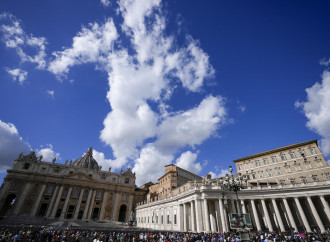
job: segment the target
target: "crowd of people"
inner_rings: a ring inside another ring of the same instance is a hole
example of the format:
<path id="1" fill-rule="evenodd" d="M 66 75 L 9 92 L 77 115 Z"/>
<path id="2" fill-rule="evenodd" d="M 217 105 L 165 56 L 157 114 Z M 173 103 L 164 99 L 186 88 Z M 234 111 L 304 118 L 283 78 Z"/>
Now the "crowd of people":
<path id="1" fill-rule="evenodd" d="M 81 230 L 65 229 L 47 228 L 26 228 L 14 229 L 2 228 L 0 231 L 0 242 L 5 241 L 21 242 L 22 241 L 32 242 L 43 241 L 47 242 L 58 241 L 66 241 L 101 242 L 109 242 L 113 241 L 126 242 L 130 242 L 147 241 L 151 242 L 188 241 L 213 242 L 221 241 L 222 242 L 227 242 L 240 241 L 240 235 L 237 233 L 192 233 L 170 232 L 148 231 L 103 231 Z M 322 234 L 317 232 L 311 233 L 285 233 L 249 232 L 250 241 L 272 242 L 283 241 L 329 241 L 329 233 L 324 233 Z"/>

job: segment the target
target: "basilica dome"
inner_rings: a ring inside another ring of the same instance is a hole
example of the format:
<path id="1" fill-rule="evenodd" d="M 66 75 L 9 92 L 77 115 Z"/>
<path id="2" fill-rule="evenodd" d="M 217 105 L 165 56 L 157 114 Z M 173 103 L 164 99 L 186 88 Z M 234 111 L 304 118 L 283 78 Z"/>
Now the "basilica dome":
<path id="1" fill-rule="evenodd" d="M 93 157 L 93 151 L 91 146 L 90 148 L 85 154 L 85 155 L 77 159 L 77 160 L 73 162 L 72 166 L 77 167 L 86 168 L 88 169 L 99 170 L 100 168 L 97 162 Z"/>

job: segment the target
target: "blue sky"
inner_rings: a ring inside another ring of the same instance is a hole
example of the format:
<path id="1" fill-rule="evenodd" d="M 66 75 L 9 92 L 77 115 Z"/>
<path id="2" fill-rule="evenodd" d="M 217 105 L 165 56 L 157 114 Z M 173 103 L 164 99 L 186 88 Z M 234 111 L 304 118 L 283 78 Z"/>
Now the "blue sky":
<path id="1" fill-rule="evenodd" d="M 233 160 L 262 151 L 296 143 L 317 139 L 326 158 L 330 159 L 330 30 L 330 3 L 326 1 L 226 1 L 150 0 L 30 1 L 2 0 L 0 7 L 0 180 L 4 177 L 8 168 L 19 153 L 34 150 L 47 161 L 51 161 L 55 156 L 60 163 L 79 158 L 92 145 L 94 149 L 94 156 L 106 171 L 111 166 L 113 172 L 129 166 L 136 172 L 138 186 L 150 180 L 154 182 L 164 173 L 164 165 L 172 163 L 203 176 L 211 171 L 214 177 L 224 174 Z"/>

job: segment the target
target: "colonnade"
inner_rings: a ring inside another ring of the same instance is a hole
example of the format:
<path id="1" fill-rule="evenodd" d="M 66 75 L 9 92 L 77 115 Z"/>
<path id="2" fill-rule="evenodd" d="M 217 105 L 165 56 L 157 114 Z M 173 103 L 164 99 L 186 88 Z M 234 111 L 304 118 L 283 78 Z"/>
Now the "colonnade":
<path id="1" fill-rule="evenodd" d="M 32 208 L 30 210 L 28 216 L 37 216 L 42 202 L 47 203 L 47 209 L 43 216 L 53 219 L 57 218 L 61 220 L 67 219 L 67 214 L 69 205 L 75 206 L 74 215 L 69 219 L 76 220 L 80 219 L 85 220 L 91 219 L 92 213 L 95 206 L 95 202 L 101 202 L 99 207 L 98 220 L 105 220 L 105 209 L 108 203 L 112 202 L 111 212 L 109 220 L 117 221 L 119 214 L 119 206 L 121 202 L 121 196 L 120 192 L 112 191 L 114 195 L 114 201 L 109 195 L 111 191 L 107 190 L 102 190 L 91 187 L 81 186 L 74 187 L 62 184 L 40 183 L 34 183 L 26 182 L 20 190 L 22 191 L 17 194 L 13 208 L 10 215 L 16 216 L 20 216 L 20 211 L 23 206 L 24 202 L 33 188 L 34 184 L 39 184 L 41 187 L 36 195 L 36 198 L 33 202 Z M 126 214 L 126 221 L 128 221 L 133 202 L 133 194 L 129 193 L 128 199 L 125 203 L 127 207 Z M 11 184 L 7 183 L 6 189 L 2 189 L 1 194 L 5 197 L 1 200 L 5 200 L 6 195 L 11 194 L 10 190 Z M 54 187 L 51 194 L 46 194 L 45 191 L 48 185 L 53 185 Z M 72 197 L 73 189 L 79 189 L 80 191 L 78 197 Z M 101 198 L 96 199 L 97 191 L 101 191 L 103 195 Z M 50 197 L 50 201 L 41 201 L 44 195 Z M 64 197 L 63 191 L 67 189 L 66 195 Z M 83 202 L 85 205 L 82 211 L 81 208 Z M 84 196 L 88 191 L 88 196 L 84 198 Z M 1 206 L 2 207 L 5 201 L 2 201 Z M 60 204 L 63 200 L 64 198 L 64 204 Z"/>
<path id="2" fill-rule="evenodd" d="M 228 213 L 237 213 L 238 205 L 243 214 L 249 213 L 250 215 L 254 229 L 260 231 L 279 231 L 283 232 L 292 230 L 297 231 L 304 231 L 311 232 L 315 229 L 319 229 L 321 233 L 330 227 L 330 212 L 328 203 L 323 195 L 314 196 L 270 197 L 241 197 L 238 202 L 234 199 L 232 195 L 224 196 L 217 198 L 203 198 L 203 196 L 197 198 L 185 199 L 185 201 L 179 201 L 173 203 L 169 206 L 164 205 L 143 205 L 137 208 L 137 219 L 138 227 L 146 227 L 156 229 L 199 232 L 203 231 L 210 232 L 227 232 L 231 230 L 228 218 Z M 170 226 L 162 225 L 162 221 L 157 221 L 158 224 L 147 218 L 152 214 L 158 213 L 160 207 L 162 207 L 162 213 L 172 214 L 174 209 L 179 216 L 177 224 Z"/>

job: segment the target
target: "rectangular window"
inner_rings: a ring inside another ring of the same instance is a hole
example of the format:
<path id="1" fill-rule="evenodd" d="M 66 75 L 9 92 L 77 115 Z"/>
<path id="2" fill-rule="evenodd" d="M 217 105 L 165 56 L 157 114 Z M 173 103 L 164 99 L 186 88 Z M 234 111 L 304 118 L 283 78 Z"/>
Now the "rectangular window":
<path id="1" fill-rule="evenodd" d="M 316 152 L 315 148 L 310 148 L 310 153 L 313 154 L 311 155 L 316 154 Z"/>
<path id="2" fill-rule="evenodd" d="M 259 160 L 256 160 L 255 162 L 255 166 L 258 167 L 260 166 L 260 164 Z"/>
<path id="3" fill-rule="evenodd" d="M 177 218 L 175 213 L 174 215 L 174 223 L 176 226 L 177 222 Z"/>
<path id="4" fill-rule="evenodd" d="M 287 160 L 286 156 L 283 154 L 280 156 L 282 161 L 283 161 Z"/>
<path id="5" fill-rule="evenodd" d="M 156 216 L 156 222 L 158 225 L 158 216 Z"/>
<path id="6" fill-rule="evenodd" d="M 269 163 L 267 158 L 263 159 L 263 161 L 264 165 L 268 165 Z"/>
<path id="7" fill-rule="evenodd" d="M 301 170 L 301 166 L 300 165 L 296 165 L 295 167 L 296 171 L 300 171 Z"/>
<path id="8" fill-rule="evenodd" d="M 285 166 L 286 172 L 291 172 L 291 170 L 290 166 L 286 166 L 286 168 Z"/>
<path id="9" fill-rule="evenodd" d="M 48 194 L 52 194 L 54 187 L 55 186 L 51 185 L 49 186 L 48 187 L 46 193 Z"/>
<path id="10" fill-rule="evenodd" d="M 280 175 L 281 173 L 281 172 L 280 168 L 275 168 L 276 172 L 276 174 Z"/>
<path id="11" fill-rule="evenodd" d="M 101 199 L 102 197 L 102 191 L 97 191 L 96 195 L 96 199 Z"/>
<path id="12" fill-rule="evenodd" d="M 291 159 L 295 159 L 296 158 L 295 153 L 291 152 L 293 153 L 290 153 L 290 155 Z"/>
<path id="13" fill-rule="evenodd" d="M 277 163 L 277 158 L 275 157 L 273 157 L 271 158 L 273 163 Z"/>
<path id="14" fill-rule="evenodd" d="M 15 183 L 13 187 L 12 186 L 12 191 L 18 191 L 20 187 L 20 183 Z"/>
<path id="15" fill-rule="evenodd" d="M 73 191 L 72 196 L 73 197 L 77 198 L 79 196 L 80 190 L 79 188 L 75 188 Z"/>
<path id="16" fill-rule="evenodd" d="M 167 215 L 167 224 L 171 223 L 170 222 L 169 215 Z"/>
<path id="17" fill-rule="evenodd" d="M 268 176 L 272 176 L 272 173 L 270 169 L 267 171 L 268 175 Z"/>
<path id="18" fill-rule="evenodd" d="M 249 164 L 250 169 L 251 168 L 253 168 L 253 163 L 251 161 Z"/>
<path id="19" fill-rule="evenodd" d="M 258 172 L 259 178 L 263 178 L 263 171 L 260 171 Z"/>
<path id="20" fill-rule="evenodd" d="M 23 168 L 23 169 L 27 169 L 25 170 L 29 169 L 30 165 L 30 163 L 24 163 Z"/>
<path id="21" fill-rule="evenodd" d="M 161 223 L 162 225 L 164 221 L 163 220 L 163 214 L 161 217 Z"/>

